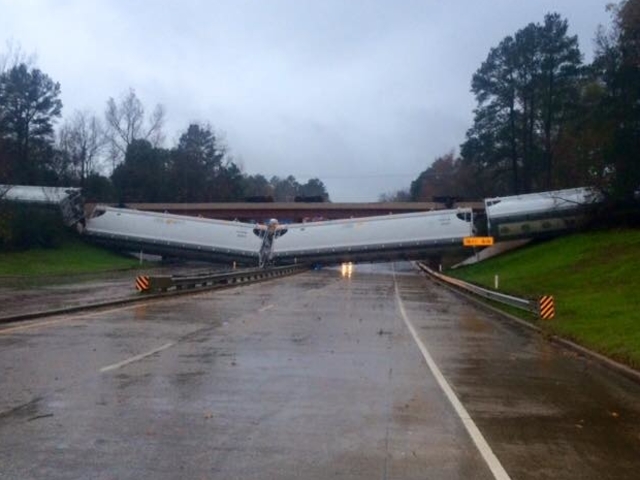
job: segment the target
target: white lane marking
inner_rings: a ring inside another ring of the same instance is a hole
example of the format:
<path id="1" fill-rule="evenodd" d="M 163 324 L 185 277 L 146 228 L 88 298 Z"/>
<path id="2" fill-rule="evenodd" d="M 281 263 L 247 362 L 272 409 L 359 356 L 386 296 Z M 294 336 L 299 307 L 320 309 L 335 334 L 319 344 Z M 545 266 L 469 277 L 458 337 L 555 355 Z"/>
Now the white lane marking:
<path id="1" fill-rule="evenodd" d="M 268 304 L 270 305 L 267 305 L 258 309 L 258 312 L 263 312 L 268 310 L 274 307 L 276 305 L 272 304 Z"/>
<path id="2" fill-rule="evenodd" d="M 19 326 L 17 327 L 13 327 L 7 328 L 0 330 L 0 335 L 14 332 L 18 331 L 27 330 L 32 328 L 41 327 L 58 324 L 70 320 L 66 318 L 64 319 L 52 320 L 48 321 L 44 321 L 32 324 Z"/>
<path id="3" fill-rule="evenodd" d="M 66 316 L 62 316 L 66 314 L 56 314 L 51 316 L 56 317 L 64 317 L 53 320 L 41 321 L 18 326 L 0 329 L 0 335 L 25 330 L 52 325 L 77 321 L 83 319 L 90 318 L 115 312 L 123 310 L 132 309 L 137 307 L 149 305 L 152 302 L 145 302 L 143 303 L 136 303 L 129 305 L 91 312 L 80 312 L 68 314 Z"/>
<path id="4" fill-rule="evenodd" d="M 99 372 L 103 373 L 114 370 L 143 359 L 173 346 L 177 343 L 174 342 L 170 342 L 148 352 L 141 354 L 135 356 L 120 362 L 101 368 Z"/>
<path id="5" fill-rule="evenodd" d="M 455 394 L 437 365 L 433 359 L 425 345 L 419 337 L 405 310 L 404 306 L 399 293 L 398 285 L 395 279 L 395 274 L 394 272 L 395 293 L 400 312 L 403 319 L 419 348 L 429 368 L 462 422 L 492 473 L 496 480 L 510 480 L 510 477 L 496 456 L 467 411 Z"/>

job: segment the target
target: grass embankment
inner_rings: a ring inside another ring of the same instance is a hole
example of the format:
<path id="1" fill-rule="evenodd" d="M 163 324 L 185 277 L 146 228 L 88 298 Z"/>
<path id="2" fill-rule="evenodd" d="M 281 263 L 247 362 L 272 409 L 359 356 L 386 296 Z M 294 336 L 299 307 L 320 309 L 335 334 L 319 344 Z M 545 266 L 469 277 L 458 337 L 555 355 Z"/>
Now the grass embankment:
<path id="1" fill-rule="evenodd" d="M 138 260 L 120 255 L 85 243 L 75 238 L 67 238 L 59 248 L 43 249 L 32 249 L 20 252 L 0 252 L 0 276 L 11 276 L 34 277 L 45 275 L 69 275 L 83 273 L 100 272 L 130 268 L 134 268 L 139 264 Z"/>
<path id="2" fill-rule="evenodd" d="M 640 229 L 576 234 L 529 246 L 471 266 L 449 271 L 449 275 L 490 288 L 494 287 L 494 276 L 498 274 L 500 291 L 518 296 L 535 297 L 543 294 L 554 295 L 556 315 L 553 320 L 537 322 L 544 330 L 573 340 L 589 348 L 638 368 L 640 364 Z"/>

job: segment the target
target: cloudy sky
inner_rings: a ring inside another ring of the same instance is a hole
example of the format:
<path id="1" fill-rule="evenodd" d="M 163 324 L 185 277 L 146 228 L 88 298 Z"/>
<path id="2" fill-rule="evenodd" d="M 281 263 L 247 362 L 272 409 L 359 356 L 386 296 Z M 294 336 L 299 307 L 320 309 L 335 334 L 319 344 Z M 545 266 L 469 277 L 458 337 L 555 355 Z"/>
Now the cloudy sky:
<path id="1" fill-rule="evenodd" d="M 246 173 L 283 176 L 293 174 L 301 182 L 315 176 L 326 182 L 332 201 L 375 201 L 380 194 L 404 188 L 437 157 L 459 147 L 470 124 L 475 103 L 470 90 L 471 75 L 501 39 L 532 22 L 542 22 L 545 12 L 558 12 L 569 21 L 570 33 L 578 36 L 586 62 L 592 59 L 593 40 L 598 24 L 608 25 L 607 0 L 178 0 L 0 0 L 0 41 L 18 42 L 26 53 L 37 53 L 37 66 L 61 85 L 65 116 L 86 108 L 102 115 L 108 99 L 133 88 L 149 112 L 159 102 L 167 108 L 167 146 L 171 146 L 190 122 L 209 122 L 224 137 L 234 157 Z"/>

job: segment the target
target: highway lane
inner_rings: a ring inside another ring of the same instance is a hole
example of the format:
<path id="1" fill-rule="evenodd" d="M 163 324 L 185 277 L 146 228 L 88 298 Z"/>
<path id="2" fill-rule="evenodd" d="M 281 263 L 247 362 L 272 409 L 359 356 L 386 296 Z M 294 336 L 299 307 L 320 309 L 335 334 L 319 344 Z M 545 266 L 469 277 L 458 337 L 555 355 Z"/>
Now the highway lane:
<path id="1" fill-rule="evenodd" d="M 260 284 L 96 312 L 40 320 L 2 327 L 0 334 L 0 478 L 118 478 L 340 478 L 345 479 L 500 478 L 502 467 L 507 478 L 636 478 L 640 460 L 640 386 L 556 347 L 539 337 L 472 307 L 402 263 L 394 265 L 356 266 L 350 278 L 336 269 L 327 269 Z M 455 409 L 458 398 L 464 410 Z"/>

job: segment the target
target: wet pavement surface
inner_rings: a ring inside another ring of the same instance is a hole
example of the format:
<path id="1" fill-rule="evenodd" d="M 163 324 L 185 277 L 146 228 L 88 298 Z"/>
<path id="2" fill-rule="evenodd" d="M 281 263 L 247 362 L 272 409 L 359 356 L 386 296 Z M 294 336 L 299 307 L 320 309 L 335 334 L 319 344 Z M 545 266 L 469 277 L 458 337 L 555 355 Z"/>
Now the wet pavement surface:
<path id="1" fill-rule="evenodd" d="M 54 275 L 35 278 L 11 277 L 0 277 L 0 318 L 49 310 L 53 310 L 115 300 L 132 298 L 141 296 L 135 289 L 135 279 L 137 275 L 157 275 L 190 274 L 228 270 L 228 267 L 220 265 L 207 265 L 195 262 L 184 264 L 164 266 L 160 265 L 151 265 L 148 269 L 116 271 L 112 272 L 58 276 Z"/>
<path id="2" fill-rule="evenodd" d="M 640 386 L 498 317 L 479 311 L 440 286 L 425 279 L 407 263 L 356 266 L 351 277 L 342 276 L 339 269 L 325 269 L 258 284 L 102 310 L 5 325 L 0 328 L 0 479 L 237 479 L 374 479 L 494 479 L 484 452 L 475 444 L 461 419 L 417 344 L 422 343 L 507 473 L 512 479 L 632 479 L 640 472 Z M 412 324 L 417 342 L 407 325 Z"/>

